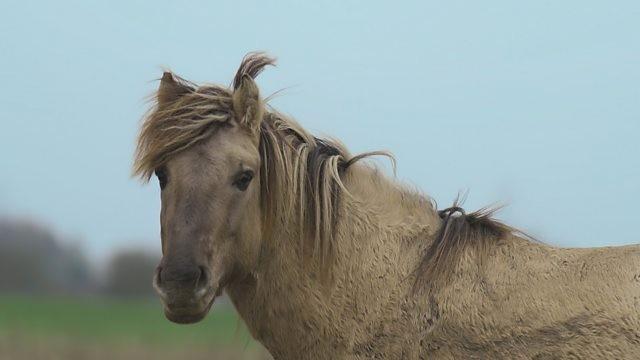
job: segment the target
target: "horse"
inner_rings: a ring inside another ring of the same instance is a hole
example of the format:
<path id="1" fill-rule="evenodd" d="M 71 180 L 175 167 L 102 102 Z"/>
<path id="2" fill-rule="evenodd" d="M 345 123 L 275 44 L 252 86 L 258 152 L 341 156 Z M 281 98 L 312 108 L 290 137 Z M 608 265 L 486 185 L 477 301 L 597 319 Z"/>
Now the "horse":
<path id="1" fill-rule="evenodd" d="M 313 136 L 290 117 L 279 113 L 262 98 L 254 78 L 275 60 L 264 53 L 246 54 L 230 86 L 195 84 L 168 71 L 163 74 L 150 111 L 144 117 L 138 138 L 133 173 L 147 181 L 155 174 L 161 189 L 161 237 L 162 257 L 153 280 L 167 319 L 178 324 L 196 323 L 205 317 L 217 297 L 225 291 L 252 335 L 277 359 L 640 359 L 640 246 L 561 248 L 544 244 L 493 218 L 491 207 L 467 214 L 458 203 L 439 211 L 434 201 L 416 189 L 402 184 L 365 158 L 389 153 L 375 152 L 352 155 L 340 141 Z"/>

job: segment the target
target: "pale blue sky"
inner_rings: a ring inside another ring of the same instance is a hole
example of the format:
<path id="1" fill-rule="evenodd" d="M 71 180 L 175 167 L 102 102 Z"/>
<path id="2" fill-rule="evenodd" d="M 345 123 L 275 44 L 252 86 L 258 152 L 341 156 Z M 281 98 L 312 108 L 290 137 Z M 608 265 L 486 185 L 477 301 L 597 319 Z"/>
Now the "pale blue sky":
<path id="1" fill-rule="evenodd" d="M 459 190 L 469 189 L 468 209 L 495 202 L 510 204 L 499 217 L 550 243 L 568 246 L 591 246 L 640 242 L 637 229 L 640 192 L 640 1 L 575 1 L 432 1 L 398 2 L 310 1 L 156 2 L 126 1 L 4 2 L 0 16 L 0 215 L 32 217 L 51 225 L 61 233 L 81 238 L 89 253 L 101 258 L 117 247 L 140 246 L 159 248 L 158 229 L 159 198 L 156 183 L 145 187 L 129 177 L 132 152 L 139 119 L 147 107 L 143 98 L 154 90 L 164 66 L 191 80 L 228 84 L 242 56 L 250 50 L 265 50 L 279 58 L 279 67 L 266 71 L 258 80 L 264 94 L 292 87 L 271 103 L 317 133 L 333 135 L 343 140 L 354 152 L 385 148 L 397 154 L 399 177 L 419 187 L 447 206 Z"/>

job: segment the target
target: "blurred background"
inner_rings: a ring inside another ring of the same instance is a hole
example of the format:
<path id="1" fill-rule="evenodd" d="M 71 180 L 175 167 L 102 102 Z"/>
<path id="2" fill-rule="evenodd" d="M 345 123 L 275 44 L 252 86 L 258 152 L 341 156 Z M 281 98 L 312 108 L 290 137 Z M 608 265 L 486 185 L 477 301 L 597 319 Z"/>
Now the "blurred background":
<path id="1" fill-rule="evenodd" d="M 607 246 L 640 242 L 636 227 L 640 194 L 640 1 L 427 1 L 381 2 L 331 1 L 153 2 L 131 1 L 4 1 L 0 15 L 0 328 L 0 359 L 260 359 L 268 356 L 251 338 L 226 299 L 220 299 L 204 323 L 180 327 L 165 320 L 151 289 L 151 276 L 159 257 L 159 191 L 154 179 L 147 187 L 129 176 L 138 123 L 148 106 L 144 99 L 155 90 L 164 67 L 192 81 L 229 84 L 244 53 L 263 49 L 280 59 L 277 68 L 267 70 L 258 80 L 264 96 L 285 88 L 271 103 L 317 134 L 339 137 L 354 152 L 387 148 L 398 157 L 398 179 L 422 189 L 445 208 L 461 190 L 469 190 L 468 210 L 494 203 L 508 204 L 498 217 L 551 244 L 562 246 Z"/>

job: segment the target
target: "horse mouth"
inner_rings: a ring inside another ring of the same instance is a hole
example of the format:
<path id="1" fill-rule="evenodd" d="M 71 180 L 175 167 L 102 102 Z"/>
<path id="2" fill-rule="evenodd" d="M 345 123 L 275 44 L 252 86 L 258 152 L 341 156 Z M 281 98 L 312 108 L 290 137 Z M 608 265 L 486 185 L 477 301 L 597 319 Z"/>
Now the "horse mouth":
<path id="1" fill-rule="evenodd" d="M 164 309 L 164 313 L 166 318 L 170 321 L 174 323 L 181 324 L 193 324 L 198 322 L 204 319 L 210 310 L 214 302 L 216 297 L 214 295 L 206 306 L 202 310 L 196 311 L 191 310 L 193 309 L 180 308 L 182 309 L 171 309 L 165 305 Z"/>

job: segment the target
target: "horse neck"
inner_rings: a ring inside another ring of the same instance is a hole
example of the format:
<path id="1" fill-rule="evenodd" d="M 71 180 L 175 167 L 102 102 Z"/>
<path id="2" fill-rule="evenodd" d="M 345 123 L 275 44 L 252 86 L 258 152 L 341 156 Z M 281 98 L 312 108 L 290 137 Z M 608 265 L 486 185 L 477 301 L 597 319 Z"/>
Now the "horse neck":
<path id="1" fill-rule="evenodd" d="M 330 272 L 340 271 L 340 262 L 359 258 L 363 249 L 376 246 L 385 247 L 404 246 L 408 248 L 414 245 L 425 249 L 431 235 L 435 234 L 441 221 L 430 199 L 416 191 L 409 189 L 384 175 L 379 169 L 366 164 L 354 164 L 344 175 L 343 181 L 350 194 L 342 194 L 339 203 L 338 218 L 331 246 L 331 253 L 325 264 L 320 262 L 319 267 L 328 266 Z M 300 252 L 300 237 L 298 232 L 291 229 L 299 229 L 298 218 L 294 216 L 279 225 L 272 239 L 276 253 L 283 257 L 283 260 L 290 260 L 298 266 L 307 269 L 310 261 L 313 270 L 314 260 L 308 258 L 308 253 Z M 305 239 L 304 246 L 312 243 L 312 239 Z M 362 258 L 361 260 L 375 262 L 374 258 Z M 322 254 L 311 254 L 311 258 Z M 335 257 L 338 261 L 331 261 Z"/>
<path id="2" fill-rule="evenodd" d="M 395 302 L 407 294 L 412 283 L 408 281 L 418 264 L 422 253 L 428 244 L 428 239 L 437 229 L 439 219 L 429 199 L 415 192 L 405 189 L 386 178 L 378 170 L 366 165 L 354 165 L 345 173 L 344 182 L 351 195 L 344 195 L 340 204 L 340 213 L 331 250 L 331 259 L 323 264 L 310 260 L 298 250 L 300 245 L 298 234 L 291 230 L 299 228 L 294 219 L 276 228 L 268 246 L 264 247 L 261 264 L 244 287 L 236 285 L 229 293 L 244 320 L 255 337 L 267 344 L 271 343 L 270 350 L 287 345 L 278 343 L 277 338 L 289 338 L 288 334 L 299 325 L 301 333 L 307 333 L 304 327 L 313 324 L 313 328 L 338 337 L 346 336 L 350 328 L 373 320 L 364 315 L 360 318 L 341 319 L 335 309 L 343 309 L 355 303 L 372 308 L 383 306 L 382 299 L 387 302 Z M 313 340 L 319 334 L 309 334 L 309 340 L 301 336 L 300 343 Z M 326 278 L 322 276 L 322 266 L 326 266 L 329 274 Z"/>
<path id="3" fill-rule="evenodd" d="M 336 240 L 336 256 L 343 261 L 337 263 L 335 271 L 341 274 L 345 272 L 360 272 L 366 282 L 377 271 L 383 274 L 394 274 L 397 278 L 406 280 L 413 277 L 416 269 L 433 237 L 441 225 L 441 221 L 430 199 L 416 191 L 410 189 L 385 176 L 379 171 L 366 165 L 359 165 L 347 177 L 346 182 L 353 199 L 349 198 L 345 202 Z M 362 266 L 350 267 L 355 261 L 359 262 Z M 388 284 L 390 290 L 394 284 Z M 394 282 L 393 276 L 388 280 Z M 368 275 L 366 271 L 374 271 Z M 348 270 L 344 270 L 346 263 Z"/>
<path id="4" fill-rule="evenodd" d="M 440 219 L 430 199 L 417 191 L 400 184 L 386 176 L 380 171 L 367 165 L 357 165 L 349 173 L 345 181 L 350 192 L 353 196 L 352 200 L 347 202 L 352 211 L 355 218 L 360 217 L 373 218 L 364 225 L 370 230 L 374 230 L 389 232 L 396 237 L 406 238 L 410 233 L 427 228 L 432 228 L 440 225 Z"/>

